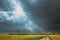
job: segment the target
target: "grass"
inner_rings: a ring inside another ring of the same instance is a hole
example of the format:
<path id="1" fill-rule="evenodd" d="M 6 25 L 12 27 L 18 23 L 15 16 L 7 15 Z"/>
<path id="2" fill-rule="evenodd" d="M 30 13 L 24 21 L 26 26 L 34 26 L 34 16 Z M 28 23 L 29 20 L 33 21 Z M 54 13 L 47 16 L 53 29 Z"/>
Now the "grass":
<path id="1" fill-rule="evenodd" d="M 2 34 L 4 35 L 0 35 L 0 40 L 39 40 L 45 37 L 46 36 L 48 36 L 52 39 L 50 40 L 60 40 L 60 35 L 6 35 Z"/>

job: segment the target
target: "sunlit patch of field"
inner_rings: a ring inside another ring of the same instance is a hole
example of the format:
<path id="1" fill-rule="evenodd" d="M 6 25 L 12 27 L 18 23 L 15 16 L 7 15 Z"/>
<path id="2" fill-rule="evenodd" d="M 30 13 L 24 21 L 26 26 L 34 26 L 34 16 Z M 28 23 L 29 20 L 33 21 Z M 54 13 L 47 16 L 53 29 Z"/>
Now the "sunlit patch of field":
<path id="1" fill-rule="evenodd" d="M 60 40 L 60 35 L 47 35 L 53 40 Z"/>
<path id="2" fill-rule="evenodd" d="M 45 37 L 45 36 L 49 36 L 52 40 L 60 40 L 60 35 L 0 35 L 0 40 L 39 40 Z"/>

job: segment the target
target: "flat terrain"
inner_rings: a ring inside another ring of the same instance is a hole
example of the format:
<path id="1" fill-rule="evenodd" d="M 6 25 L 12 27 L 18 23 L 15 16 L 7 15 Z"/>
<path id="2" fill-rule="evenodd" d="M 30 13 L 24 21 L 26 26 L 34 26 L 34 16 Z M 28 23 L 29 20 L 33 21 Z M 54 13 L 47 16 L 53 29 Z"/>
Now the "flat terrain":
<path id="1" fill-rule="evenodd" d="M 39 40 L 47 36 L 52 40 L 60 40 L 60 35 L 7 35 L 1 34 L 0 36 L 0 40 Z"/>

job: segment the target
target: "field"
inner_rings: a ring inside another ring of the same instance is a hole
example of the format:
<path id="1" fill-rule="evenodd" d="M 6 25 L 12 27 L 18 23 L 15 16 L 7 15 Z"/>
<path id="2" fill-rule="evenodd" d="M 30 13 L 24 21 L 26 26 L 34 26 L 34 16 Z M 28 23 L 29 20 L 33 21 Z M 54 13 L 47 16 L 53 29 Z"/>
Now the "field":
<path id="1" fill-rule="evenodd" d="M 47 36 L 52 40 L 60 40 L 60 35 L 0 35 L 0 40 L 39 40 Z"/>

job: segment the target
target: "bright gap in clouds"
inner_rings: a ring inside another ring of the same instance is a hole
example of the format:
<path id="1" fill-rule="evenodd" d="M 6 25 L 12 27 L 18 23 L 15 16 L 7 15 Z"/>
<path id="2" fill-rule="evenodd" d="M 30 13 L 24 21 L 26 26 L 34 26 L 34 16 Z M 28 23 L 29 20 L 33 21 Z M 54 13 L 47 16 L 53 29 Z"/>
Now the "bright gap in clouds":
<path id="1" fill-rule="evenodd" d="M 15 13 L 13 13 L 16 18 L 23 17 L 27 16 L 26 15 L 23 9 L 22 8 L 22 4 L 20 3 L 19 5 L 19 3 L 15 1 L 13 4 L 15 5 L 14 10 L 13 12 Z"/>

